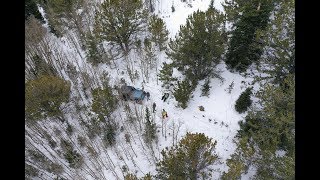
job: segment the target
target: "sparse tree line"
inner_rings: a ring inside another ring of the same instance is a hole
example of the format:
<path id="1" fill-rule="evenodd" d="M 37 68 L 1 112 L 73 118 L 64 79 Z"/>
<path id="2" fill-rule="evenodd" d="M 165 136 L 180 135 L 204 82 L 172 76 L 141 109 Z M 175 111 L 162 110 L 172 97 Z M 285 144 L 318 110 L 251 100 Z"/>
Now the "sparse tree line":
<path id="1" fill-rule="evenodd" d="M 188 17 L 185 25 L 180 26 L 180 30 L 174 39 L 168 39 L 168 32 L 162 19 L 152 13 L 154 9 L 154 1 L 129 0 L 109 0 L 101 3 L 85 0 L 27 0 L 25 14 L 26 24 L 25 35 L 26 73 L 25 106 L 26 128 L 26 162 L 25 175 L 27 180 L 36 177 L 63 179 L 73 179 L 85 175 L 97 179 L 107 179 L 101 169 L 108 169 L 119 179 L 139 179 L 128 167 L 127 163 L 132 163 L 137 170 L 135 159 L 137 146 L 141 146 L 144 155 L 150 164 L 156 164 L 157 173 L 153 175 L 149 173 L 140 179 L 191 179 L 210 178 L 214 169 L 210 166 L 219 163 L 219 157 L 214 151 L 217 142 L 200 133 L 188 133 L 179 141 L 173 139 L 173 146 L 162 150 L 161 156 L 155 155 L 158 148 L 158 130 L 150 109 L 130 105 L 117 98 L 117 87 L 110 87 L 109 76 L 106 72 L 97 72 L 93 69 L 101 64 L 106 64 L 111 68 L 120 69 L 119 64 L 125 64 L 125 69 L 132 82 L 140 76 L 144 81 L 149 82 L 151 73 L 155 71 L 164 88 L 171 89 L 179 107 L 185 109 L 197 85 L 202 81 L 202 96 L 210 96 L 210 79 L 217 78 L 223 80 L 217 67 L 223 60 L 229 69 L 245 75 L 254 64 L 259 71 L 269 75 L 265 77 L 255 77 L 255 81 L 260 83 L 260 91 L 254 92 L 250 86 L 241 94 L 235 104 L 235 110 L 240 113 L 247 112 L 246 118 L 240 122 L 240 129 L 236 137 L 237 147 L 236 151 L 227 162 L 229 170 L 221 175 L 221 179 L 239 179 L 252 166 L 257 168 L 256 179 L 289 179 L 294 177 L 295 157 L 294 77 L 295 73 L 294 18 L 294 1 L 280 1 L 276 0 L 224 1 L 225 15 L 213 7 L 213 1 L 205 12 L 197 11 Z M 158 53 L 163 51 L 172 62 L 162 64 L 162 68 L 158 70 Z M 76 52 L 68 54 L 56 42 L 60 39 Z M 120 167 L 109 157 L 111 148 L 124 165 Z M 121 108 L 125 111 L 124 116 L 114 115 L 114 111 Z M 253 104 L 250 97 L 253 93 L 259 100 L 257 105 Z M 182 79 L 173 76 L 174 69 L 183 74 Z M 134 61 L 133 57 L 138 60 L 140 69 L 133 69 Z M 79 57 L 91 65 L 82 65 L 77 61 Z M 232 23 L 231 31 L 226 31 L 226 23 Z M 45 19 L 39 11 L 38 6 L 44 9 Z M 77 125 L 69 122 L 69 118 L 77 120 Z M 48 131 L 52 126 L 52 122 L 57 124 L 53 131 Z M 277 155 L 280 150 L 285 151 L 285 155 Z M 106 160 L 100 157 L 101 152 Z M 228 90 L 232 90 L 233 83 Z M 79 175 L 78 170 L 83 170 Z M 173 127 L 173 133 L 177 130 Z"/>

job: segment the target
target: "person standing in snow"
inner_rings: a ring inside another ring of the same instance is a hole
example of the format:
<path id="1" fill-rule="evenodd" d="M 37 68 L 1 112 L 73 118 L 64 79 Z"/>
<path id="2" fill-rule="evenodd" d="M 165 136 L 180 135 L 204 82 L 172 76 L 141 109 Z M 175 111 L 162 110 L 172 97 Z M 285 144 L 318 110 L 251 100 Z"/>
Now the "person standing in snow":
<path id="1" fill-rule="evenodd" d="M 169 93 L 164 93 L 164 96 L 163 94 L 161 101 L 162 99 L 164 103 L 165 102 L 169 96 Z"/>
<path id="2" fill-rule="evenodd" d="M 153 106 L 153 113 L 155 113 L 156 109 L 156 103 L 154 101 Z"/>
<path id="3" fill-rule="evenodd" d="M 146 93 L 147 100 L 151 99 L 150 98 L 150 94 L 151 93 L 147 92 Z"/>
<path id="4" fill-rule="evenodd" d="M 168 117 L 167 113 L 163 108 L 162 114 L 162 118 L 165 119 L 167 117 Z"/>

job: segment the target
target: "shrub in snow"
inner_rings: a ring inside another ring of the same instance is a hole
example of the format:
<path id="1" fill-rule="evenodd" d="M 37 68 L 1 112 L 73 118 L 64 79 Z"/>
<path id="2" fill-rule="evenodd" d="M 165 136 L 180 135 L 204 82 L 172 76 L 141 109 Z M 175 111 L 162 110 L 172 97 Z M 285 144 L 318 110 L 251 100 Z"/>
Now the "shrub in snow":
<path id="1" fill-rule="evenodd" d="M 210 80 L 211 79 L 207 78 L 203 86 L 202 87 L 201 92 L 202 90 L 202 94 L 200 95 L 204 96 L 207 96 L 208 97 L 209 95 L 209 91 L 211 87 L 209 84 L 210 84 Z"/>
<path id="2" fill-rule="evenodd" d="M 80 136 L 78 136 L 77 139 L 80 146 L 80 147 L 84 147 L 86 145 L 86 141 L 84 137 Z"/>
<path id="3" fill-rule="evenodd" d="M 231 92 L 233 89 L 234 85 L 234 81 L 231 81 L 233 82 L 229 85 L 228 89 L 228 93 L 231 94 Z"/>
<path id="4" fill-rule="evenodd" d="M 69 135 L 67 136 L 71 136 L 73 133 L 73 128 L 67 121 L 67 130 L 66 128 L 67 131 L 65 132 Z"/>
<path id="5" fill-rule="evenodd" d="M 125 139 L 127 143 L 130 143 L 130 135 L 129 134 L 125 134 Z"/>
<path id="6" fill-rule="evenodd" d="M 248 107 L 252 104 L 252 100 L 250 99 L 250 95 L 252 94 L 251 90 L 253 89 L 251 88 L 247 88 L 239 97 L 237 101 L 236 102 L 235 106 L 235 110 L 240 113 L 242 113 L 246 111 L 247 111 Z"/>

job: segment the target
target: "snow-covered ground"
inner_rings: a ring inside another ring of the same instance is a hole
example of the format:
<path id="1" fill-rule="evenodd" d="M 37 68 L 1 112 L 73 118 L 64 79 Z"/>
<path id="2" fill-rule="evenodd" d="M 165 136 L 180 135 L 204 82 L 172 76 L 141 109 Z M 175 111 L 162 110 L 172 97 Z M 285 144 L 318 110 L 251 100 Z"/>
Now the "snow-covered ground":
<path id="1" fill-rule="evenodd" d="M 179 124 L 181 125 L 177 137 L 178 142 L 187 132 L 201 132 L 217 141 L 216 151 L 220 158 L 221 164 L 212 166 L 220 172 L 214 173 L 213 179 L 218 179 L 223 171 L 227 171 L 226 161 L 234 151 L 236 147 L 233 141 L 234 137 L 239 129 L 238 122 L 244 118 L 245 114 L 240 114 L 236 112 L 234 108 L 235 102 L 239 96 L 251 83 L 253 79 L 252 77 L 244 77 L 237 73 L 232 73 L 226 69 L 225 63 L 221 63 L 218 67 L 224 80 L 212 79 L 210 83 L 211 88 L 209 97 L 201 96 L 201 85 L 205 82 L 200 82 L 193 94 L 186 109 L 179 108 L 172 94 L 171 94 L 166 102 L 162 102 L 161 98 L 165 90 L 161 86 L 161 82 L 157 80 L 157 72 L 151 72 L 149 81 L 143 82 L 141 78 L 132 83 L 124 67 L 118 61 L 119 69 L 112 69 L 106 65 L 101 65 L 96 68 L 92 67 L 85 62 L 76 52 L 71 52 L 73 48 L 66 45 L 67 43 L 60 42 L 63 49 L 69 54 L 73 54 L 74 59 L 78 59 L 74 63 L 78 70 L 82 68 L 86 69 L 94 74 L 100 75 L 105 69 L 110 76 L 110 83 L 112 87 L 119 84 L 121 77 L 130 85 L 139 88 L 143 87 L 145 91 L 150 92 L 150 101 L 145 100 L 142 105 L 138 105 L 131 102 L 124 102 L 144 114 L 145 106 L 152 110 L 152 103 L 156 102 L 156 112 L 152 114 L 159 130 L 158 137 L 158 147 L 154 149 L 155 158 L 161 158 L 160 154 L 161 150 L 168 146 L 172 146 L 172 140 L 173 126 L 176 131 Z M 123 106 L 114 113 L 115 118 L 126 131 L 118 133 L 116 147 L 108 149 L 98 148 L 100 157 L 113 164 L 114 172 L 109 169 L 102 168 L 104 173 L 104 177 L 109 180 L 117 179 L 122 176 L 122 169 L 123 165 L 128 166 L 129 172 L 136 173 L 139 178 L 148 172 L 155 174 L 155 164 L 151 156 L 146 154 L 147 150 L 140 135 L 144 132 L 138 132 L 136 127 L 125 122 Z M 169 37 L 174 38 L 181 25 L 185 23 L 187 17 L 195 11 L 199 9 L 203 11 L 207 10 L 210 0 L 187 0 L 187 2 L 181 2 L 181 0 L 161 0 L 156 2 L 155 12 L 162 18 L 163 18 L 170 33 Z M 158 72 L 161 67 L 163 62 L 170 62 L 164 52 L 157 53 L 158 63 Z M 81 133 L 85 133 L 79 124 L 79 120 L 75 117 L 70 117 L 68 121 Z M 124 134 L 129 132 L 132 137 L 132 149 L 125 141 Z M 131 53 L 130 59 L 137 70 L 139 63 L 135 63 L 137 56 Z M 221 4 L 222 0 L 216 0 L 214 4 L 218 10 L 223 11 Z M 162 121 L 161 114 L 162 108 L 168 112 L 168 118 Z M 235 86 L 230 94 L 226 90 L 233 81 Z M 163 122 L 167 137 L 162 136 L 161 128 Z M 57 126 L 56 124 L 46 125 L 50 129 Z M 203 106 L 205 110 L 200 112 L 198 106 Z M 88 158 L 84 160 L 91 166 Z M 88 176 L 84 179 L 95 179 L 92 177 Z M 170 10 L 173 4 L 175 11 Z M 133 157 L 125 157 L 130 153 Z M 76 137 L 72 137 L 73 141 L 76 142 Z M 97 143 L 102 141 L 98 138 Z M 34 144 L 41 149 L 40 145 Z M 84 155 L 88 152 L 82 151 Z M 118 159 L 122 156 L 122 160 Z M 83 52 L 80 53 L 84 56 Z"/>
<path id="2" fill-rule="evenodd" d="M 168 113 L 169 118 L 164 121 L 167 131 L 167 139 L 158 132 L 160 150 L 168 146 L 172 146 L 172 127 L 181 124 L 178 136 L 178 141 L 188 132 L 199 132 L 203 133 L 217 141 L 216 150 L 221 159 L 222 164 L 213 166 L 216 169 L 220 169 L 220 173 L 215 173 L 213 178 L 218 179 L 223 171 L 227 171 L 226 161 L 234 151 L 236 146 L 232 140 L 240 128 L 238 122 L 244 119 L 246 113 L 242 114 L 237 113 L 234 108 L 235 102 L 239 96 L 251 83 L 253 78 L 249 77 L 245 78 L 237 73 L 232 73 L 226 69 L 226 65 L 222 62 L 218 67 L 224 80 L 222 83 L 219 79 L 212 79 L 210 84 L 211 88 L 209 97 L 201 96 L 201 85 L 205 82 L 200 82 L 193 94 L 193 98 L 191 98 L 186 109 L 179 108 L 172 94 L 165 103 L 160 99 L 165 91 L 161 86 L 161 82 L 157 83 L 155 71 L 151 73 L 149 82 L 143 83 L 141 79 L 130 85 L 140 88 L 143 86 L 145 91 L 150 92 L 151 96 L 149 101 L 145 101 L 143 105 L 152 109 L 152 102 L 156 103 L 155 123 L 160 127 L 162 123 L 161 112 L 164 108 Z M 207 10 L 210 0 L 205 0 L 187 1 L 192 7 L 183 2 L 177 0 L 172 2 L 176 10 L 171 12 L 172 1 L 161 1 L 157 3 L 155 12 L 162 18 L 163 18 L 170 33 L 169 37 L 174 38 L 175 34 L 179 31 L 180 25 L 185 24 L 186 18 L 195 11 L 199 9 L 203 11 Z M 145 173 L 150 172 L 155 175 L 155 165 L 146 166 L 144 159 L 138 165 Z M 159 61 L 158 65 L 160 69 L 162 62 L 171 62 L 163 52 L 158 55 Z M 223 12 L 220 2 L 216 0 L 214 4 L 216 8 Z M 233 81 L 235 86 L 230 94 L 226 90 Z M 206 111 L 200 111 L 198 106 L 203 106 Z M 123 78 L 130 82 L 130 80 L 124 74 Z"/>
<path id="3" fill-rule="evenodd" d="M 180 26 L 181 25 L 185 24 L 186 18 L 194 12 L 198 10 L 204 11 L 208 9 L 210 2 L 210 0 L 186 0 L 186 2 L 182 2 L 181 0 L 162 0 L 160 1 L 156 1 L 155 13 L 156 13 L 166 22 L 167 28 L 168 29 L 170 33 L 169 37 L 174 38 L 174 37 L 179 30 Z M 214 5 L 219 11 L 224 12 L 221 2 L 223 2 L 223 0 L 215 0 Z M 172 12 L 172 10 L 172 5 L 176 11 Z"/>

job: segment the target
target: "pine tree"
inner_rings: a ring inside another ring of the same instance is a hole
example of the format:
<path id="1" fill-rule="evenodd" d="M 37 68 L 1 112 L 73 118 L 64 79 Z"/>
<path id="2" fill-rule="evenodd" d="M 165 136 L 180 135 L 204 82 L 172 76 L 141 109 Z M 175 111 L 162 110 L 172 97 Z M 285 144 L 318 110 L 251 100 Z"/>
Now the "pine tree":
<path id="1" fill-rule="evenodd" d="M 151 176 L 150 172 L 146 174 L 141 180 L 152 180 L 152 174 Z"/>
<path id="2" fill-rule="evenodd" d="M 83 163 L 83 159 L 81 155 L 75 150 L 71 149 L 70 149 L 64 154 L 64 158 L 68 161 L 69 165 L 71 168 L 75 168 L 76 169 L 81 167 Z"/>
<path id="3" fill-rule="evenodd" d="M 227 159 L 227 166 L 229 167 L 228 172 L 223 172 L 222 176 L 221 177 L 222 180 L 237 179 L 241 179 L 241 175 L 244 173 L 247 173 L 249 167 L 254 160 L 255 160 L 256 150 L 254 147 L 253 143 L 248 142 L 248 138 L 246 136 L 245 138 L 241 138 L 236 141 L 237 147 L 234 153 L 235 154 L 232 154 L 230 159 Z"/>
<path id="4" fill-rule="evenodd" d="M 104 50 L 101 43 L 97 37 L 94 36 L 96 35 L 89 33 L 87 33 L 86 36 L 86 57 L 88 62 L 90 63 L 94 66 L 96 66 L 100 63 L 104 63 L 105 62 L 104 55 Z"/>
<path id="5" fill-rule="evenodd" d="M 109 123 L 108 121 L 104 130 L 104 135 L 103 137 L 104 143 L 107 147 L 109 146 L 113 146 L 116 142 L 116 124 L 112 124 L 109 120 Z"/>
<path id="6" fill-rule="evenodd" d="M 161 153 L 163 157 L 162 161 L 157 164 L 157 179 L 196 179 L 200 178 L 205 179 L 210 179 L 212 170 L 209 166 L 214 164 L 218 162 L 218 156 L 215 152 L 216 141 L 213 141 L 212 138 L 209 138 L 202 133 L 187 133 L 185 137 L 180 140 L 177 146 L 172 147 L 167 150 L 163 150 Z"/>
<path id="7" fill-rule="evenodd" d="M 149 108 L 146 108 L 145 121 L 145 122 L 144 139 L 147 144 L 150 145 L 154 139 L 155 140 L 157 138 L 156 133 L 156 123 L 152 121 L 151 122 L 151 117 L 150 113 Z"/>
<path id="8" fill-rule="evenodd" d="M 34 178 L 34 177 L 38 177 L 39 173 L 39 170 L 31 165 L 30 165 L 26 163 L 25 164 L 25 179 L 29 179 L 27 180 L 31 179 L 30 180 Z"/>
<path id="9" fill-rule="evenodd" d="M 27 119 L 39 120 L 46 117 L 54 117 L 61 118 L 62 112 L 60 106 L 64 103 L 68 103 L 70 95 L 70 88 L 71 84 L 67 81 L 58 77 L 44 75 L 34 80 L 31 80 L 26 83 L 25 94 L 25 111 Z"/>
<path id="10" fill-rule="evenodd" d="M 171 82 L 176 80 L 177 79 L 172 77 L 173 71 L 173 69 L 172 64 L 168 64 L 165 62 L 163 62 L 163 65 L 158 76 L 159 76 L 159 80 L 162 81 L 163 85 L 161 86 L 164 87 L 168 89 L 169 85 Z"/>
<path id="11" fill-rule="evenodd" d="M 295 116 L 294 114 L 295 110 L 294 106 L 295 98 L 294 91 L 295 85 L 293 76 L 290 76 L 285 79 L 288 88 L 284 90 L 281 86 L 275 86 L 268 84 L 264 85 L 262 90 L 257 93 L 257 97 L 260 99 L 259 104 L 264 108 L 260 111 L 255 112 L 255 111 L 250 112 L 246 118 L 246 120 L 243 124 L 240 132 L 241 136 L 247 135 L 252 136 L 254 141 L 256 141 L 261 149 L 267 149 L 274 153 L 278 149 L 287 151 L 287 153 L 292 155 L 294 151 L 294 130 L 295 126 L 294 121 Z"/>
<path id="12" fill-rule="evenodd" d="M 86 8 L 83 5 L 84 0 L 39 0 L 40 3 L 44 8 L 46 12 L 47 18 L 50 26 L 53 33 L 60 37 L 64 34 L 66 29 L 76 29 L 78 34 L 77 34 L 80 39 L 83 43 L 85 37 L 84 28 L 82 20 L 85 11 L 79 11 L 77 10 Z"/>
<path id="13" fill-rule="evenodd" d="M 109 1 L 104 1 L 101 5 L 100 9 L 97 11 L 95 23 L 95 29 L 97 33 L 97 37 L 107 41 L 112 45 L 117 45 L 124 54 L 128 54 L 131 48 L 130 46 L 132 45 L 135 34 L 136 35 L 143 30 L 146 23 L 147 12 L 143 8 L 141 0 L 111 0 Z"/>
<path id="14" fill-rule="evenodd" d="M 39 11 L 35 0 L 26 0 L 25 3 L 25 20 L 27 20 L 28 19 L 30 15 L 32 15 L 42 23 L 45 23 L 44 19 Z"/>
<path id="15" fill-rule="evenodd" d="M 280 1 L 277 5 L 278 8 L 272 13 L 273 17 L 269 23 L 268 27 L 265 31 L 261 31 L 258 35 L 263 41 L 265 45 L 264 52 L 265 52 L 261 59 L 260 68 L 262 72 L 269 75 L 261 79 L 268 79 L 272 80 L 272 83 L 281 85 L 284 79 L 289 75 L 295 73 L 295 9 L 295 2 L 292 0 L 286 1 Z"/>
<path id="16" fill-rule="evenodd" d="M 193 91 L 196 86 L 195 82 L 192 82 L 188 80 L 185 80 L 181 82 L 178 81 L 178 86 L 175 90 L 173 94 L 175 98 L 178 102 L 179 103 L 178 105 L 184 109 L 187 107 L 187 104 Z"/>
<path id="17" fill-rule="evenodd" d="M 138 180 L 138 177 L 135 175 L 131 173 L 127 174 L 124 178 L 126 180 Z"/>
<path id="18" fill-rule="evenodd" d="M 191 80 L 201 80 L 212 74 L 217 74 L 214 70 L 215 66 L 220 62 L 220 59 L 224 49 L 224 43 L 222 34 L 222 30 L 224 18 L 223 14 L 213 8 L 205 12 L 198 11 L 189 16 L 187 20 L 186 25 L 180 26 L 180 30 L 178 35 L 174 41 L 170 39 L 169 45 L 169 49 L 166 53 L 173 61 L 173 66 L 178 68 L 185 75 Z"/>
<path id="19" fill-rule="evenodd" d="M 257 166 L 257 171 L 255 175 L 254 174 L 254 179 L 295 179 L 295 157 L 285 155 L 283 156 L 278 156 L 274 154 L 272 154 L 268 152 L 264 152 L 264 154 L 263 158 L 257 160 L 257 163 L 254 164 Z"/>
<path id="20" fill-rule="evenodd" d="M 249 110 L 244 122 L 240 122 L 240 129 L 237 135 L 238 139 L 242 142 L 240 147 L 239 144 L 237 153 L 246 167 L 252 165 L 257 168 L 257 172 L 254 177 L 257 179 L 292 179 L 295 175 L 294 169 L 295 165 L 294 161 L 295 157 L 295 114 L 294 104 L 295 90 L 294 75 L 289 75 L 284 81 L 286 88 L 284 88 L 278 85 L 274 85 L 267 83 L 260 88 L 262 88 L 257 94 L 257 98 L 259 98 L 259 106 L 263 108 Z M 251 154 L 245 156 L 246 149 L 251 146 L 257 147 L 255 155 Z M 276 153 L 280 150 L 285 151 L 285 154 L 280 156 Z"/>
<path id="21" fill-rule="evenodd" d="M 247 111 L 248 107 L 252 104 L 252 100 L 250 98 L 252 88 L 248 88 L 242 93 L 241 94 L 237 100 L 235 106 L 235 110 L 240 113 L 242 113 L 246 111 Z"/>
<path id="22" fill-rule="evenodd" d="M 162 19 L 155 15 L 152 15 L 150 18 L 149 27 L 150 28 L 148 28 L 151 34 L 151 41 L 153 41 L 158 47 L 160 51 L 165 50 L 166 48 L 166 41 L 168 40 L 168 36 L 169 32 L 166 28 L 164 21 Z"/>
<path id="23" fill-rule="evenodd" d="M 253 63 L 258 63 L 261 56 L 263 52 L 263 45 L 258 38 L 256 40 L 257 31 L 266 29 L 270 14 L 273 9 L 274 5 L 272 0 L 251 0 L 249 1 L 235 0 L 236 3 L 228 3 L 230 6 L 226 9 L 232 14 L 229 16 L 234 23 L 235 29 L 231 32 L 232 36 L 230 41 L 228 50 L 225 61 L 227 65 L 230 69 L 234 69 L 238 71 L 243 72 Z"/>
<path id="24" fill-rule="evenodd" d="M 36 54 L 37 55 L 33 56 L 32 60 L 34 64 L 34 67 L 31 69 L 30 70 L 33 76 L 33 77 L 38 78 L 42 76 L 43 75 L 56 76 L 58 74 L 55 68 L 50 65 Z"/>
<path id="25" fill-rule="evenodd" d="M 144 54 L 143 58 L 141 60 L 141 70 L 146 79 L 147 82 L 149 82 L 150 72 L 154 67 L 157 67 L 157 60 L 156 56 L 154 52 L 155 50 L 151 41 L 147 38 L 145 38 L 144 43 L 143 41 L 144 46 L 143 50 Z"/>
<path id="26" fill-rule="evenodd" d="M 105 116 L 107 116 L 109 118 L 112 112 L 116 109 L 117 105 L 117 100 L 112 92 L 112 91 L 111 87 L 105 86 L 104 89 L 99 88 L 93 89 L 92 94 L 93 96 L 92 111 L 96 113 L 101 121 L 104 122 L 105 120 Z"/>

